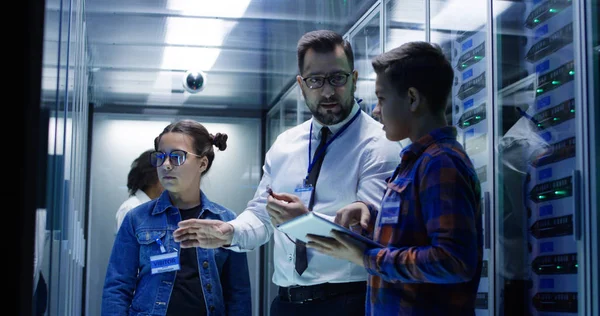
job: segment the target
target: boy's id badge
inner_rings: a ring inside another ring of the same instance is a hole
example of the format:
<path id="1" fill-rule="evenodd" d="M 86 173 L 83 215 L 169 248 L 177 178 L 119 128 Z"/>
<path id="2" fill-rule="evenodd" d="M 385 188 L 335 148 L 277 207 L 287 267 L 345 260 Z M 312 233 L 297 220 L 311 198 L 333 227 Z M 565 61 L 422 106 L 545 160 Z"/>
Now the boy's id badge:
<path id="1" fill-rule="evenodd" d="M 171 252 L 169 253 L 165 253 L 158 255 L 152 256 L 150 257 L 151 263 L 151 273 L 156 274 L 165 272 L 176 271 L 180 269 L 179 261 L 178 252 Z"/>
<path id="2" fill-rule="evenodd" d="M 380 224 L 397 224 L 399 216 L 401 200 L 400 195 L 395 192 L 391 190 L 390 194 L 385 196 L 382 202 Z"/>
<path id="3" fill-rule="evenodd" d="M 300 184 L 302 185 L 298 185 L 294 191 L 295 195 L 297 195 L 305 206 L 308 208 L 310 203 L 311 197 L 313 193 L 313 186 L 309 184 Z"/>

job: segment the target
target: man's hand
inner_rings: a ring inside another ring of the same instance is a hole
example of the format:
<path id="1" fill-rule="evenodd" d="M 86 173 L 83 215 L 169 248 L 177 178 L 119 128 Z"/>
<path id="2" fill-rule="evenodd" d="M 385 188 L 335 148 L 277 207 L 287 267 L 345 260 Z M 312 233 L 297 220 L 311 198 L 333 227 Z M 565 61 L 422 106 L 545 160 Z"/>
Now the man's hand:
<path id="1" fill-rule="evenodd" d="M 234 229 L 231 224 L 218 220 L 194 219 L 190 219 L 179 222 L 179 228 L 174 231 L 173 235 L 176 242 L 180 242 L 182 248 L 202 247 L 203 248 L 217 248 L 230 245 L 233 238 Z"/>
<path id="2" fill-rule="evenodd" d="M 307 237 L 309 241 L 306 246 L 327 255 L 340 259 L 344 259 L 364 267 L 363 258 L 364 254 L 367 249 L 367 245 L 362 242 L 355 239 L 344 233 L 332 229 L 331 234 L 333 238 L 308 234 Z"/>
<path id="3" fill-rule="evenodd" d="M 281 194 L 273 193 L 267 197 L 267 202 L 266 209 L 274 226 L 282 223 L 307 213 L 309 212 L 305 205 L 302 202 L 298 196 L 282 193 Z"/>
<path id="4" fill-rule="evenodd" d="M 336 212 L 336 216 L 334 222 L 340 225 L 355 231 L 353 228 L 359 225 L 363 230 L 367 230 L 371 216 L 368 208 L 366 204 L 361 202 L 356 202 L 351 204 L 344 207 Z"/>

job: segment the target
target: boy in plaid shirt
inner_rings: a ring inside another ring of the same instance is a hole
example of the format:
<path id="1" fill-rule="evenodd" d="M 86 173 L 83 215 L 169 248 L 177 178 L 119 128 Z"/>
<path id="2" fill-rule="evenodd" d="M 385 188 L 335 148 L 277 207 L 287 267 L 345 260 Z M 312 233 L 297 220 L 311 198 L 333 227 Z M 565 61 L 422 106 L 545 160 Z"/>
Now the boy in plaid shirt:
<path id="1" fill-rule="evenodd" d="M 396 142 L 408 138 L 413 142 L 401 152 L 401 162 L 389 179 L 381 205 L 371 205 L 359 201 L 337 211 L 336 222 L 347 227 L 361 225 L 377 243 L 383 244 L 384 248 L 371 248 L 347 235 L 332 231 L 332 238 L 310 235 L 308 246 L 334 257 L 345 259 L 365 267 L 369 274 L 366 302 L 366 315 L 474 315 L 475 299 L 480 279 L 483 249 L 480 197 L 480 184 L 473 166 L 462 145 L 457 141 L 455 128 L 447 125 L 445 117 L 446 102 L 453 82 L 453 69 L 438 47 L 426 42 L 410 42 L 374 58 L 372 64 L 377 75 L 376 84 L 377 106 L 373 113 L 380 116 L 388 139 Z"/>

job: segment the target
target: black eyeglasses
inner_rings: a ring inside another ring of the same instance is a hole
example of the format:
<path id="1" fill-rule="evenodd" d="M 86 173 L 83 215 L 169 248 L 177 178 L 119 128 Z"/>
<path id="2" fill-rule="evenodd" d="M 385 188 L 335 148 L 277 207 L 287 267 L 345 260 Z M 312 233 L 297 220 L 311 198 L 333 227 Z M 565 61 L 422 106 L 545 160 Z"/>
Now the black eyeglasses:
<path id="1" fill-rule="evenodd" d="M 324 84 L 326 79 L 330 85 L 334 87 L 340 87 L 346 84 L 349 76 L 352 74 L 348 73 L 335 73 L 335 74 L 324 76 L 321 75 L 317 76 L 313 76 L 305 78 L 301 77 L 301 78 L 306 84 L 310 89 L 316 89 L 321 88 Z"/>
<path id="2" fill-rule="evenodd" d="M 202 157 L 201 156 L 181 150 L 174 150 L 169 154 L 159 151 L 153 152 L 150 156 L 150 161 L 151 165 L 155 167 L 159 167 L 163 165 L 167 157 L 169 158 L 171 164 L 175 166 L 181 166 L 186 160 L 187 153 L 188 154 L 198 157 Z"/>

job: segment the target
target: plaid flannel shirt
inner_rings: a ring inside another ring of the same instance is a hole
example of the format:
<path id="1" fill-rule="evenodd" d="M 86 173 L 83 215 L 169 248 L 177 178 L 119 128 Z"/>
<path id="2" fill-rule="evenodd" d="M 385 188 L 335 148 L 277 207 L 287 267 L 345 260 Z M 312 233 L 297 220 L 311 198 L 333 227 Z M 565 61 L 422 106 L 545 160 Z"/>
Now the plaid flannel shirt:
<path id="1" fill-rule="evenodd" d="M 481 272 L 483 249 L 480 184 L 472 164 L 464 149 L 456 140 L 456 129 L 452 127 L 442 127 L 423 137 L 403 150 L 400 164 L 390 179 L 379 211 L 370 205 L 373 239 L 387 247 L 366 250 L 363 260 L 369 275 L 366 309 L 366 315 L 474 315 L 474 305 Z"/>

